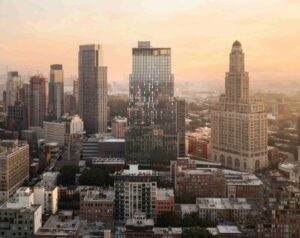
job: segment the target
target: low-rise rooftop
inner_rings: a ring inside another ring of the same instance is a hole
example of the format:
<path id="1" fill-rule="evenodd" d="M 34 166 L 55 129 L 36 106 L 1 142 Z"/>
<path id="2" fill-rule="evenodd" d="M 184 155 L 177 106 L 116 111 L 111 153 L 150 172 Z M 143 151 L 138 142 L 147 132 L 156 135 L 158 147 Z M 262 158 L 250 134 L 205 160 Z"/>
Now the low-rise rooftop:
<path id="1" fill-rule="evenodd" d="M 161 189 L 157 189 L 157 200 L 167 200 L 171 198 L 174 198 L 174 190 L 172 189 L 159 188 Z"/>
<path id="2" fill-rule="evenodd" d="M 199 209 L 205 209 L 220 210 L 224 209 L 235 210 L 242 210 L 240 209 L 247 210 L 251 210 L 251 206 L 247 201 L 245 198 L 198 198 L 196 200 L 196 205 L 197 203 Z"/>
<path id="3" fill-rule="evenodd" d="M 36 234 L 38 236 L 46 236 L 48 235 L 61 237 L 64 236 L 76 235 L 79 231 L 80 221 L 79 217 L 72 217 L 72 211 L 62 211 L 57 215 L 52 215 L 47 221 L 42 228 L 39 229 Z"/>
<path id="4" fill-rule="evenodd" d="M 129 167 L 129 169 L 123 169 L 125 170 L 115 172 L 115 175 L 130 176 L 151 176 L 157 174 L 152 170 L 139 169 L 139 165 L 137 164 L 130 164 Z"/>
<path id="5" fill-rule="evenodd" d="M 92 159 L 92 164 L 95 165 L 105 165 L 112 164 L 125 165 L 125 161 L 124 158 L 105 158 L 95 157 L 90 158 Z"/>
<path id="6" fill-rule="evenodd" d="M 100 191 L 98 190 L 94 190 L 92 191 L 88 191 L 85 197 L 84 196 L 84 201 L 91 201 L 89 202 L 96 201 L 113 201 L 115 197 L 115 193 L 114 190 L 104 190 Z"/>

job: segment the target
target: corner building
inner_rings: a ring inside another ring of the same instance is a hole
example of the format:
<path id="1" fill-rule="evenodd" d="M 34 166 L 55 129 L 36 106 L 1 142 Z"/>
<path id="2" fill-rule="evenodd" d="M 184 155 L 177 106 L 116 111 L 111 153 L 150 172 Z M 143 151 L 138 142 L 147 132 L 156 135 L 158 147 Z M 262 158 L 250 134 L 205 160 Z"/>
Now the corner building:
<path id="1" fill-rule="evenodd" d="M 241 171 L 252 172 L 265 168 L 268 164 L 267 141 L 267 115 L 264 110 L 264 104 L 260 100 L 250 97 L 249 92 L 249 77 L 248 72 L 245 72 L 244 55 L 240 41 L 235 41 L 232 46 L 230 58 L 229 72 L 226 73 L 225 84 L 225 94 L 220 96 L 218 104 L 213 109 L 211 115 L 211 125 L 212 129 L 211 133 L 212 147 L 212 161 L 220 162 L 223 166 Z"/>

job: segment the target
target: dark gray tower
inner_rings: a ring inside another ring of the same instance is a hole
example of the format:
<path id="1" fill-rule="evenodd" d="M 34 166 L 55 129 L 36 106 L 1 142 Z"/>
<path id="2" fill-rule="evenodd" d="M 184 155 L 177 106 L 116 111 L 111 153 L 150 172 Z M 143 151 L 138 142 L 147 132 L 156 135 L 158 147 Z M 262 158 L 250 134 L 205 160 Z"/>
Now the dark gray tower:
<path id="1" fill-rule="evenodd" d="M 79 113 L 83 120 L 87 134 L 92 134 L 102 132 L 106 132 L 107 128 L 107 67 L 102 65 L 102 57 L 103 59 L 102 49 L 101 45 L 81 45 L 79 49 L 79 79 L 78 84 L 79 106 Z"/>
<path id="2" fill-rule="evenodd" d="M 171 48 L 161 48 L 151 47 L 150 42 L 138 42 L 138 47 L 132 49 L 132 73 L 130 76 L 130 85 L 129 89 L 130 95 L 128 111 L 128 122 L 130 129 L 126 134 L 126 156 L 129 161 L 133 161 L 147 163 L 156 163 L 155 160 L 162 162 L 167 162 L 172 159 L 176 159 L 178 152 L 176 122 L 176 103 L 174 97 L 174 76 L 171 70 Z"/>

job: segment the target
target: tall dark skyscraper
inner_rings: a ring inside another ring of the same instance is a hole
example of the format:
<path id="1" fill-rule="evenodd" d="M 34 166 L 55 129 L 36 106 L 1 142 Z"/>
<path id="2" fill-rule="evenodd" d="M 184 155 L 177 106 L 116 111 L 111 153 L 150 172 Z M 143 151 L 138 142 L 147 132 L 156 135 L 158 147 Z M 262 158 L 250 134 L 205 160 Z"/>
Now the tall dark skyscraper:
<path id="1" fill-rule="evenodd" d="M 55 64 L 50 66 L 50 72 L 49 93 L 49 104 L 48 108 L 49 112 L 49 117 L 52 119 L 56 120 L 60 118 L 63 115 L 64 111 L 64 77 L 63 66 L 60 64 Z"/>
<path id="2" fill-rule="evenodd" d="M 41 126 L 47 115 L 48 95 L 48 86 L 47 88 L 48 83 L 46 79 L 42 76 L 38 75 L 39 76 L 34 76 L 30 78 L 30 126 Z"/>
<path id="3" fill-rule="evenodd" d="M 102 65 L 103 58 L 102 47 L 101 45 L 81 45 L 79 49 L 79 86 L 78 90 L 79 100 L 79 113 L 84 122 L 85 127 L 87 134 L 92 134 L 107 131 L 107 67 Z"/>
<path id="4" fill-rule="evenodd" d="M 74 79 L 76 80 L 73 80 L 73 93 L 72 95 L 74 99 L 75 107 L 75 111 L 78 112 L 78 105 L 79 99 L 78 84 L 78 79 Z"/>
<path id="5" fill-rule="evenodd" d="M 126 160 L 147 163 L 155 163 L 155 160 L 162 162 L 167 162 L 172 159 L 176 159 L 178 152 L 176 122 L 176 103 L 174 97 L 174 76 L 171 71 L 171 48 L 159 48 L 151 47 L 150 42 L 138 42 L 138 47 L 132 49 L 132 73 L 130 76 L 130 85 L 129 90 L 130 94 L 128 112 L 128 123 L 130 127 L 126 134 Z M 141 133 L 142 130 L 146 133 Z"/>
<path id="6" fill-rule="evenodd" d="M 178 152 L 180 157 L 184 157 L 186 156 L 186 152 L 185 133 L 185 121 L 186 105 L 185 100 L 181 98 L 176 98 L 177 117 L 177 123 L 178 141 Z"/>

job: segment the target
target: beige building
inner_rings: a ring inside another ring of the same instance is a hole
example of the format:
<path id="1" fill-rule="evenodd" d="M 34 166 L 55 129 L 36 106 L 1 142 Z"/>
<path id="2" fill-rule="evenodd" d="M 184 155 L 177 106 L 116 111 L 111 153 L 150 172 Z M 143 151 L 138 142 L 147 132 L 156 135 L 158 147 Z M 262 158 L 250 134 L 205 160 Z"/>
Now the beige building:
<path id="1" fill-rule="evenodd" d="M 219 102 L 212 111 L 211 116 L 211 122 L 212 160 L 219 162 L 226 167 L 242 171 L 252 172 L 267 167 L 268 163 L 267 132 L 267 115 L 264 110 L 264 105 L 260 100 L 250 97 L 249 92 L 249 78 L 248 73 L 244 69 L 244 54 L 240 42 L 234 41 L 230 55 L 230 64 L 229 71 L 226 75 L 225 82 L 225 94 L 220 96 Z"/>
<path id="2" fill-rule="evenodd" d="M 44 139 L 49 142 L 56 142 L 60 144 L 61 146 L 65 144 L 66 126 L 67 125 L 63 122 L 64 123 L 56 122 L 50 122 L 44 121 L 43 124 L 43 139 Z"/>
<path id="3" fill-rule="evenodd" d="M 13 197 L 9 198 L 5 203 L 0 206 L 0 238 L 11 238 L 13 237 L 18 238 L 33 238 L 35 234 L 42 225 L 42 206 L 34 204 L 34 197 L 32 192 L 29 188 L 25 187 L 21 187 L 16 192 Z"/>
<path id="4" fill-rule="evenodd" d="M 29 147 L 27 143 L 25 144 L 20 143 L 16 140 L 17 141 L 9 140 L 0 141 L 0 175 L 1 173 L 0 180 L 0 201 L 6 200 L 12 195 L 13 195 L 26 179 L 29 179 Z"/>
<path id="5" fill-rule="evenodd" d="M 42 211 L 48 213 L 55 214 L 58 210 L 58 187 L 56 186 L 44 186 L 42 183 L 37 185 L 33 188 L 34 198 L 34 203 L 42 206 Z"/>
<path id="6" fill-rule="evenodd" d="M 126 129 L 127 127 L 127 118 L 122 117 L 118 116 L 114 118 L 112 122 L 112 133 L 113 137 L 120 138 L 124 138 Z"/>

